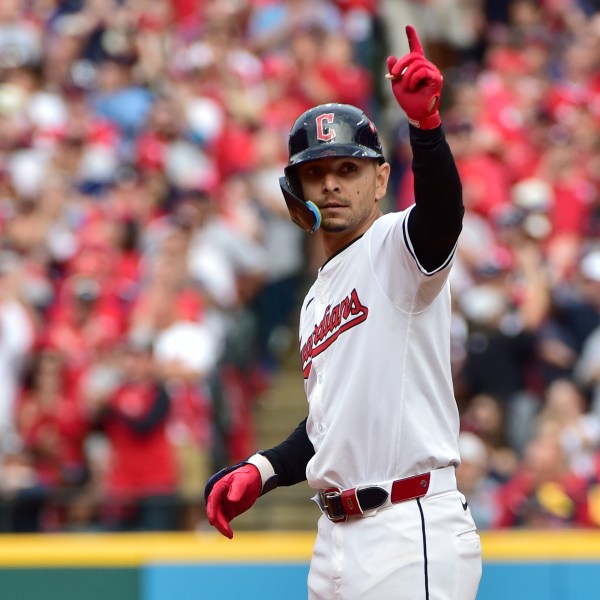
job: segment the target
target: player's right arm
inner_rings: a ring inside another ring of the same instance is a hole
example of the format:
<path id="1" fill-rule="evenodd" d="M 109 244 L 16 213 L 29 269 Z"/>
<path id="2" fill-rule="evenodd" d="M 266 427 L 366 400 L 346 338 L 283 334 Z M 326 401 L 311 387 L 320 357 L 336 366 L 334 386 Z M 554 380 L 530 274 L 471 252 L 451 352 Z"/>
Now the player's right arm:
<path id="1" fill-rule="evenodd" d="M 270 449 L 255 454 L 239 464 L 223 469 L 208 479 L 205 489 L 206 512 L 209 523 L 225 536 L 231 539 L 234 535 L 230 523 L 236 517 L 251 508 L 259 497 L 278 486 L 288 486 L 306 480 L 306 467 L 315 452 L 306 432 L 306 419 L 304 419 L 285 441 Z"/>

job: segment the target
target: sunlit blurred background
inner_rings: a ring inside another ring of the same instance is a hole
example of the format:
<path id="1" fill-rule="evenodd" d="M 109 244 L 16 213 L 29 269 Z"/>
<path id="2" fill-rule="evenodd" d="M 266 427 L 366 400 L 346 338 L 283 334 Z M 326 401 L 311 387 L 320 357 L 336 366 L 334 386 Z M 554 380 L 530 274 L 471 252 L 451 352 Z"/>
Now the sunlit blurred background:
<path id="1" fill-rule="evenodd" d="M 460 482 L 480 530 L 597 528 L 600 521 L 600 2 L 587 0 L 1 0 L 0 15 L 0 532 L 11 533 L 206 531 L 202 493 L 206 476 L 284 438 L 306 414 L 296 333 L 299 302 L 323 257 L 317 243 L 291 223 L 277 183 L 287 159 L 287 133 L 296 116 L 312 105 L 331 101 L 352 103 L 364 109 L 378 125 L 393 173 L 385 210 L 403 209 L 413 202 L 407 122 L 384 80 L 386 56 L 406 53 L 405 24 L 415 25 L 428 55 L 444 73 L 442 119 L 462 177 L 466 215 L 453 275 L 453 373 L 462 422 Z M 317 513 L 306 485 L 272 493 L 238 521 L 240 530 L 314 529 Z"/>

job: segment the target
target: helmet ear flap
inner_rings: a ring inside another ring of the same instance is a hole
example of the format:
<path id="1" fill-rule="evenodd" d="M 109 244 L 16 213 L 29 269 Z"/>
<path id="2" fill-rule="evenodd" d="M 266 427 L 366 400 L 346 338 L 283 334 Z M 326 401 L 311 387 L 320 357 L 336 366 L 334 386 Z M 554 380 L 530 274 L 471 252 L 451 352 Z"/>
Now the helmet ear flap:
<path id="1" fill-rule="evenodd" d="M 320 227 L 321 221 L 321 215 L 317 206 L 311 200 L 304 200 L 297 196 L 294 188 L 290 183 L 288 177 L 280 177 L 279 182 L 282 193 L 292 221 L 309 233 L 314 233 Z"/>
<path id="2" fill-rule="evenodd" d="M 297 169 L 293 166 L 287 166 L 284 170 L 285 180 L 286 178 L 287 185 L 291 193 L 300 200 L 304 201 L 304 197 L 300 180 L 297 174 Z"/>

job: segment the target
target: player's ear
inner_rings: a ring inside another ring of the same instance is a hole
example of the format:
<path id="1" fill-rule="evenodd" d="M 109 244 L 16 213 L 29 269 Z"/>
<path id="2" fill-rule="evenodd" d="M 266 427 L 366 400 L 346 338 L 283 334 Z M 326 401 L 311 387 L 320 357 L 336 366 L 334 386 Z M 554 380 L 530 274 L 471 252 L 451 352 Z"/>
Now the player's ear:
<path id="1" fill-rule="evenodd" d="M 390 174 L 390 163 L 385 162 L 380 165 L 377 165 L 376 180 L 376 199 L 380 200 L 385 197 Z"/>

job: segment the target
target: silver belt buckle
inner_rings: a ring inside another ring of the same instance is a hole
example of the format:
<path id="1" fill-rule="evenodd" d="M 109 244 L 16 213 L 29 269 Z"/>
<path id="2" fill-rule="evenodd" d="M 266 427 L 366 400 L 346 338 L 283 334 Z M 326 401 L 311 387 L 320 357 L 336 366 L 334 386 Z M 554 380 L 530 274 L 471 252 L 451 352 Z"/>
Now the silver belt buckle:
<path id="1" fill-rule="evenodd" d="M 348 515 L 336 516 L 333 512 L 334 509 L 331 503 L 331 500 L 336 499 L 336 500 L 341 498 L 341 490 L 338 488 L 327 488 L 329 489 L 319 491 L 319 496 L 323 510 L 328 519 L 333 522 L 343 522 L 348 519 Z"/>

